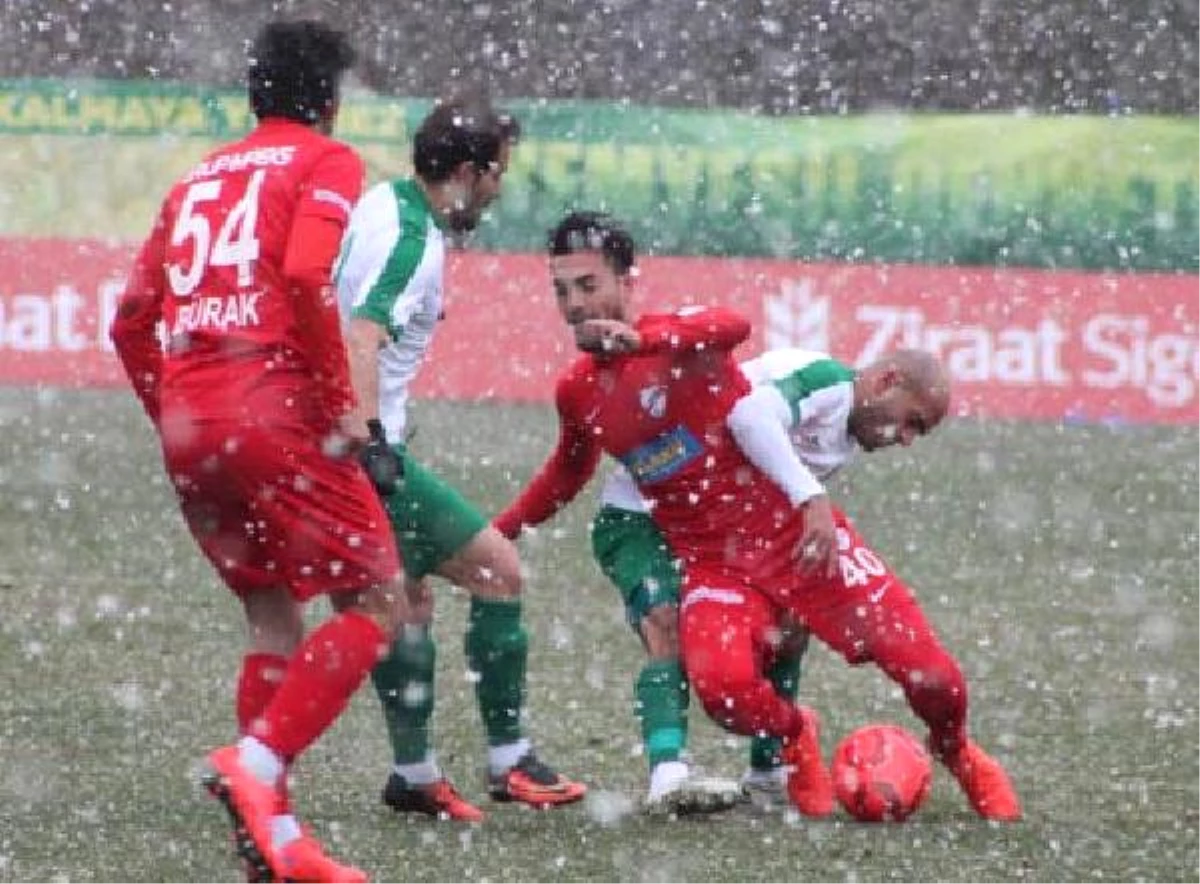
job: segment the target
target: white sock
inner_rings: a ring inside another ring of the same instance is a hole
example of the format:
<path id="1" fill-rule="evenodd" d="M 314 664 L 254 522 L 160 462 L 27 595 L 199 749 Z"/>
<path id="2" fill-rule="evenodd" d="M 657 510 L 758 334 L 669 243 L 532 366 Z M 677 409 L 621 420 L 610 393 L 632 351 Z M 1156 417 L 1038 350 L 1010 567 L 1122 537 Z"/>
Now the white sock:
<path id="1" fill-rule="evenodd" d="M 690 772 L 688 765 L 684 761 L 674 760 L 661 762 L 654 766 L 651 772 L 649 797 L 652 801 L 676 789 L 688 776 Z"/>
<path id="2" fill-rule="evenodd" d="M 291 813 L 275 815 L 270 821 L 272 846 L 278 849 L 301 837 L 302 833 L 298 821 Z"/>
<path id="3" fill-rule="evenodd" d="M 408 764 L 395 764 L 392 769 L 409 784 L 415 786 L 431 784 L 441 779 L 443 775 L 434 755 L 431 751 L 425 759 L 419 762 Z"/>
<path id="4" fill-rule="evenodd" d="M 269 786 L 276 787 L 285 769 L 283 761 L 268 747 L 257 739 L 251 736 L 245 736 L 238 741 L 239 759 L 242 765 L 263 783 Z"/>
<path id="5" fill-rule="evenodd" d="M 488 747 L 488 758 L 489 770 L 492 775 L 499 775 L 506 772 L 520 761 L 522 757 L 530 751 L 531 745 L 528 739 L 523 738 L 517 742 Z"/>

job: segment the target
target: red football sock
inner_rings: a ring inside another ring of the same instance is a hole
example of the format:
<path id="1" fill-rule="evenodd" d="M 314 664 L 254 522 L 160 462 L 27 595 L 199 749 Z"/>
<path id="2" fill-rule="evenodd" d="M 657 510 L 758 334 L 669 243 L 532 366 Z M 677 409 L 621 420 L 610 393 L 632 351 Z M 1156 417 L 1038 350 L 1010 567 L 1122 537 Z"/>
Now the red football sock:
<path id="1" fill-rule="evenodd" d="M 261 732 L 254 735 L 283 759 L 294 759 L 322 734 L 338 717 L 355 691 L 386 650 L 387 638 L 382 628 L 371 618 L 357 612 L 343 612 L 332 617 L 307 636 L 291 659 L 283 682 L 262 715 Z"/>
<path id="2" fill-rule="evenodd" d="M 930 635 L 921 642 L 897 641 L 890 644 L 885 654 L 876 658 L 880 667 L 902 687 L 911 708 L 930 728 L 929 746 L 937 758 L 954 757 L 965 744 L 968 701 L 968 688 L 957 661 Z"/>
<path id="3" fill-rule="evenodd" d="M 262 714 L 282 683 L 288 664 L 288 659 L 282 655 L 254 652 L 245 654 L 237 687 L 236 712 L 239 731 L 242 735 L 253 735 L 252 725 Z"/>

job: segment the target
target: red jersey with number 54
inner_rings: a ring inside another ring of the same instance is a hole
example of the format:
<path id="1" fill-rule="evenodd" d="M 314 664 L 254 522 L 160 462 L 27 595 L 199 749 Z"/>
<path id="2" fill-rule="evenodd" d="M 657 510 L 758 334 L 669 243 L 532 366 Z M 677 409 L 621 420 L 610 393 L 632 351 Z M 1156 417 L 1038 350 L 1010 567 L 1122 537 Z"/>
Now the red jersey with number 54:
<path id="1" fill-rule="evenodd" d="M 206 413 L 221 410 L 221 401 L 236 405 L 239 382 L 260 384 L 283 373 L 298 386 L 312 386 L 318 409 L 329 412 L 345 410 L 350 394 L 336 307 L 327 289 L 340 236 L 362 187 L 365 167 L 352 148 L 307 126 L 285 119 L 266 119 L 246 137 L 212 152 L 176 183 L 165 200 L 152 233 L 143 246 L 114 323 L 113 338 L 122 359 L 152 417 L 157 417 L 160 397 L 185 395 L 193 408 Z M 166 338 L 159 342 L 152 328 L 161 328 Z"/>

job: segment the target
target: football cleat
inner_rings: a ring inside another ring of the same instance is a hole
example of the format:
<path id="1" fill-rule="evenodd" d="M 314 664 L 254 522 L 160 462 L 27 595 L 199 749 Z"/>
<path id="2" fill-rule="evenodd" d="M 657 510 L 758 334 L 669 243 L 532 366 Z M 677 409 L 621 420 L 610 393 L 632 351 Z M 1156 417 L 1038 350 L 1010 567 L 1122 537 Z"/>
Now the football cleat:
<path id="1" fill-rule="evenodd" d="M 700 774 L 683 764 L 679 764 L 679 774 L 668 778 L 665 782 L 654 784 L 644 803 L 644 810 L 652 816 L 690 816 L 722 812 L 731 809 L 745 800 L 745 796 L 739 784 L 735 781 Z"/>
<path id="2" fill-rule="evenodd" d="M 313 884 L 365 884 L 369 879 L 363 871 L 353 866 L 344 865 L 329 857 L 315 838 L 306 834 L 287 843 L 277 850 L 277 862 L 283 881 L 292 882 L 309 882 Z"/>
<path id="3" fill-rule="evenodd" d="M 1015 821 L 1021 819 L 1022 813 L 1019 800 L 1004 768 L 973 741 L 967 741 L 964 747 L 955 757 L 943 759 L 944 763 L 960 784 L 974 810 L 985 819 L 1000 821 Z"/>
<path id="4" fill-rule="evenodd" d="M 540 809 L 577 802 L 586 794 L 587 788 L 584 784 L 568 780 L 541 761 L 530 750 L 514 766 L 504 773 L 489 776 L 489 793 L 492 799 L 499 802 L 520 802 Z"/>
<path id="5" fill-rule="evenodd" d="M 382 801 L 396 812 L 407 813 L 419 813 L 435 818 L 478 823 L 484 819 L 484 814 L 480 809 L 463 798 L 445 777 L 429 784 L 410 785 L 405 778 L 396 772 L 392 772 L 383 790 Z"/>
<path id="6" fill-rule="evenodd" d="M 782 751 L 782 760 L 790 769 L 787 782 L 787 792 L 790 801 L 803 815 L 816 818 L 828 816 L 834 809 L 834 792 L 832 778 L 821 757 L 819 739 L 819 718 L 815 710 L 802 706 L 800 710 L 804 725 L 800 732 L 786 741 Z"/>
<path id="7" fill-rule="evenodd" d="M 749 769 L 741 779 L 741 787 L 752 808 L 761 811 L 771 811 L 783 809 L 788 805 L 787 787 L 788 771 L 783 766 L 767 769 Z"/>
<path id="8" fill-rule="evenodd" d="M 201 782 L 212 795 L 223 804 L 232 821 L 236 849 L 248 876 L 260 881 L 272 881 L 281 877 L 276 873 L 277 859 L 272 846 L 270 822 L 276 811 L 279 796 L 275 790 L 260 781 L 241 765 L 237 746 L 226 746 L 212 752 L 207 758 L 208 770 L 202 774 Z"/>

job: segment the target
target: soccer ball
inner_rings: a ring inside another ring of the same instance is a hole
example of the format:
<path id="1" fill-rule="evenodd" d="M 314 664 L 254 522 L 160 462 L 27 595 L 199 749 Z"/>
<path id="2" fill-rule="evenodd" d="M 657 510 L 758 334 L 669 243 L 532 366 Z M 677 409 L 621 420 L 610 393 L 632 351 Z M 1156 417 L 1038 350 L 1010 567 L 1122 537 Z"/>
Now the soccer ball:
<path id="1" fill-rule="evenodd" d="M 902 821 L 915 812 L 927 797 L 931 785 L 932 769 L 929 755 L 917 738 L 905 729 L 895 725 L 875 724 L 863 727 L 846 736 L 835 750 L 832 767 L 835 790 L 839 801 L 852 816 L 863 822 Z"/>

